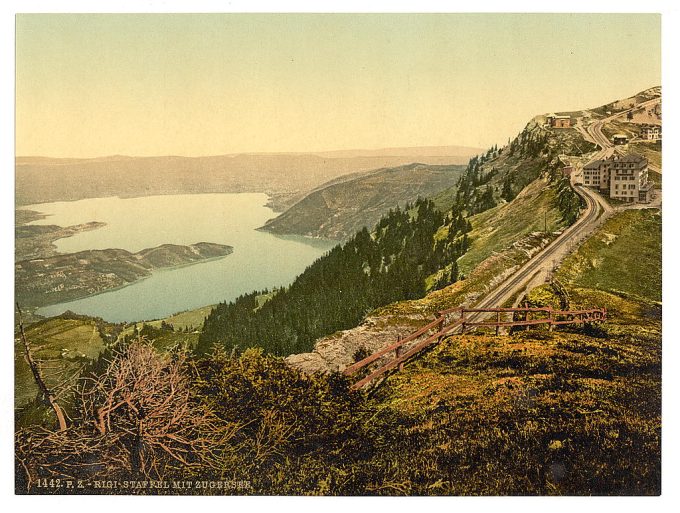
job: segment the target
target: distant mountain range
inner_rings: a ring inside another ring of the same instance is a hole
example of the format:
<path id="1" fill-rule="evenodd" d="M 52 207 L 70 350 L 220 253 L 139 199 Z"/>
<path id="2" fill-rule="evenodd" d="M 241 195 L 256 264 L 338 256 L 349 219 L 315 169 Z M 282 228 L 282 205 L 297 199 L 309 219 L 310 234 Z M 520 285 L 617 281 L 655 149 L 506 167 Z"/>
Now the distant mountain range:
<path id="1" fill-rule="evenodd" d="M 201 157 L 166 156 L 146 157 L 113 156 L 87 159 L 77 158 L 16 157 L 16 201 L 18 205 L 109 196 L 134 197 L 163 194 L 246 192 L 264 192 L 273 197 L 272 207 L 283 210 L 314 188 L 335 178 L 352 173 L 419 162 L 434 165 L 463 164 L 480 151 L 474 148 L 446 146 L 418 148 L 389 148 L 377 150 L 343 150 L 335 152 L 238 154 Z"/>

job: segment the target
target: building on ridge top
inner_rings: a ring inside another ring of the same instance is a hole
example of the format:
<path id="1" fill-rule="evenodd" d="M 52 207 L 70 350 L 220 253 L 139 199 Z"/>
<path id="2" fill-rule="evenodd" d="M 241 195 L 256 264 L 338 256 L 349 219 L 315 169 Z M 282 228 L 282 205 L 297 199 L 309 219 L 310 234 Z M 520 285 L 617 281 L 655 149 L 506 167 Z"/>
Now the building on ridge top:
<path id="1" fill-rule="evenodd" d="M 554 128 L 567 128 L 571 127 L 571 117 L 567 115 L 557 115 L 552 113 L 547 115 L 546 116 L 546 124 Z"/>
<path id="2" fill-rule="evenodd" d="M 608 193 L 610 198 L 631 203 L 649 203 L 654 195 L 654 183 L 648 179 L 648 162 L 645 157 L 635 154 L 622 155 L 616 152 L 611 157 L 590 162 L 583 169 L 583 185 L 590 187 L 595 187 L 604 193 Z"/>
<path id="3" fill-rule="evenodd" d="M 616 145 L 624 145 L 628 143 L 628 136 L 624 134 L 616 134 L 612 136 L 612 142 Z"/>

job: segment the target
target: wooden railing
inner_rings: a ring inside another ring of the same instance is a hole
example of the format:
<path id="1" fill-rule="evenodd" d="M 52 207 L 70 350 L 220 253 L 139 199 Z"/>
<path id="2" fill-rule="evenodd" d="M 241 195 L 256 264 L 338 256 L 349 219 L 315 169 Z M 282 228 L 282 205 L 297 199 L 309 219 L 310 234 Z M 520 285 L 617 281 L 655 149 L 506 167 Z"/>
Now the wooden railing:
<path id="1" fill-rule="evenodd" d="M 603 308 L 580 310 L 555 310 L 549 307 L 497 308 L 463 308 L 459 307 L 440 311 L 435 319 L 403 339 L 399 338 L 396 342 L 345 368 L 343 374 L 352 375 L 394 352 L 394 358 L 382 364 L 352 385 L 352 389 L 358 389 L 370 383 L 377 378 L 395 368 L 402 369 L 405 361 L 429 346 L 438 342 L 457 331 L 461 333 L 481 327 L 494 327 L 498 336 L 501 327 L 524 326 L 528 327 L 547 323 L 551 332 L 556 325 L 579 324 L 606 321 L 608 312 Z M 501 320 L 502 313 L 509 313 L 523 315 L 524 319 L 505 321 Z M 496 319 L 491 321 L 477 319 L 487 313 L 496 313 Z M 468 313 L 473 315 L 466 318 Z M 425 337 L 422 341 L 416 340 Z M 449 319 L 455 314 L 455 318 Z"/>

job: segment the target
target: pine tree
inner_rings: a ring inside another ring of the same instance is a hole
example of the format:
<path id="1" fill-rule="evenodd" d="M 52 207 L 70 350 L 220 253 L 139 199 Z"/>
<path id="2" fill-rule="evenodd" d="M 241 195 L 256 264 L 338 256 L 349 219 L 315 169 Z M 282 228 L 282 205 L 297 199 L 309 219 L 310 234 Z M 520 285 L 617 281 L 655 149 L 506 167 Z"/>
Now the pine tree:
<path id="1" fill-rule="evenodd" d="M 506 175 L 505 179 L 504 179 L 502 188 L 501 197 L 508 202 L 512 201 L 514 198 L 514 196 L 509 175 Z"/>
<path id="2" fill-rule="evenodd" d="M 454 283 L 458 281 L 459 277 L 459 273 L 457 261 L 458 260 L 454 260 L 451 266 L 449 276 L 449 283 Z"/>

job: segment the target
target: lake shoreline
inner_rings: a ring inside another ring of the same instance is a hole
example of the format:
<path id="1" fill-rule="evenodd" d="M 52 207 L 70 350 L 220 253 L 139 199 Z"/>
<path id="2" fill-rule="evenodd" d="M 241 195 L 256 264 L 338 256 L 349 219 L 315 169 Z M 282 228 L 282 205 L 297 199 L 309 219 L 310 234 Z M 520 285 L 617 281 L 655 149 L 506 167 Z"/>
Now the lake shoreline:
<path id="1" fill-rule="evenodd" d="M 71 253 L 54 255 L 50 257 L 21 261 L 15 264 L 15 276 L 17 288 L 17 298 L 23 305 L 45 307 L 76 301 L 138 282 L 140 279 L 150 277 L 157 270 L 182 267 L 220 258 L 233 254 L 234 246 L 212 243 L 201 242 L 187 246 L 167 244 L 133 253 L 122 249 L 88 250 Z M 93 288 L 97 292 L 90 292 Z"/>
<path id="2" fill-rule="evenodd" d="M 267 204 L 269 197 L 264 193 L 157 195 L 131 199 L 111 198 L 27 205 L 20 207 L 46 215 L 34 226 L 55 225 L 68 226 L 94 219 L 106 224 L 102 228 L 60 239 L 58 249 L 60 256 L 86 251 L 120 248 L 112 251 L 144 252 L 154 264 L 153 272 L 146 276 L 140 271 L 120 275 L 130 282 L 122 283 L 116 278 L 106 287 L 106 279 L 92 281 L 92 286 L 77 283 L 79 276 L 57 262 L 48 270 L 64 270 L 67 274 L 61 279 L 62 297 L 79 288 L 99 289 L 91 294 L 75 295 L 59 302 L 59 292 L 54 289 L 54 302 L 43 296 L 37 301 L 22 301 L 27 305 L 38 303 L 36 314 L 42 317 L 54 317 L 67 310 L 115 322 L 127 322 L 161 319 L 171 314 L 225 301 L 232 301 L 240 295 L 254 291 L 287 286 L 315 260 L 331 249 L 338 241 L 300 236 L 282 236 L 257 230 L 268 220 L 278 215 Z M 213 259 L 208 251 L 204 259 L 163 267 L 156 265 L 166 260 L 164 251 L 145 253 L 149 248 L 170 244 L 183 246 L 190 245 L 194 240 L 208 240 L 231 246 L 233 250 L 227 259 L 220 255 Z M 79 258 L 87 261 L 91 255 L 83 253 Z M 37 291 L 36 284 L 28 284 L 33 291 Z M 59 281 L 46 290 L 59 286 Z M 103 273 L 109 272 L 108 267 L 103 267 Z"/>
<path id="3" fill-rule="evenodd" d="M 178 269 L 215 261 L 226 258 L 233 253 L 233 248 L 231 252 L 224 255 L 207 258 L 208 259 L 194 261 L 167 267 L 157 268 L 153 270 L 148 276 L 141 277 L 137 280 L 81 297 L 65 302 L 57 302 L 35 307 L 27 306 L 33 309 L 32 314 L 43 319 L 47 319 L 61 315 L 70 309 L 65 309 L 62 313 L 47 316 L 40 314 L 40 310 L 47 308 L 52 308 L 58 305 L 65 305 L 79 301 L 124 289 L 148 279 L 152 278 L 156 274 L 166 272 L 170 272 Z M 139 322 L 152 321 L 161 319 L 142 319 L 129 322 Z M 190 308 L 179 313 L 183 313 L 188 311 L 195 310 L 195 308 Z"/>

